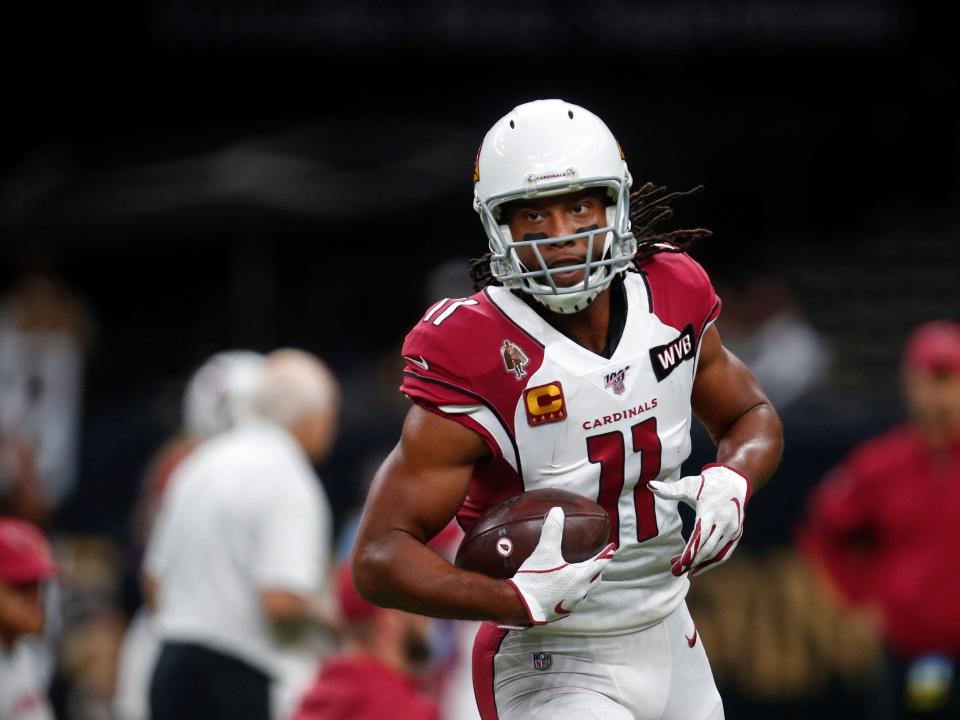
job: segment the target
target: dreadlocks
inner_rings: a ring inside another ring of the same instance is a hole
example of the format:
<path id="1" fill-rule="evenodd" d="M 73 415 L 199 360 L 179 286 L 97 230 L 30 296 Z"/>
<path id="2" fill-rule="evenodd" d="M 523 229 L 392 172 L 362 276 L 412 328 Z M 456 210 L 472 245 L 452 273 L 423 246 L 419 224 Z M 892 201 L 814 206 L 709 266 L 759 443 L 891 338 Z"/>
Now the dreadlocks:
<path id="1" fill-rule="evenodd" d="M 689 197 L 702 191 L 703 186 L 699 185 L 686 191 L 668 192 L 666 186 L 660 186 L 648 181 L 630 195 L 630 221 L 638 246 L 636 260 L 643 260 L 661 252 L 685 252 L 698 240 L 713 235 L 711 230 L 703 228 L 692 228 L 661 232 L 656 227 L 672 218 L 674 214 L 671 204 L 674 200 Z M 491 285 L 502 284 L 493 277 L 490 268 L 491 252 L 471 260 L 470 275 L 475 291 Z"/>
<path id="2" fill-rule="evenodd" d="M 673 200 L 692 196 L 703 190 L 703 184 L 686 191 L 668 192 L 666 186 L 658 186 L 648 181 L 630 195 L 630 216 L 631 224 L 638 246 L 636 258 L 641 260 L 661 252 L 684 252 L 699 240 L 712 235 L 712 231 L 704 228 L 680 229 L 667 232 L 655 231 L 656 226 L 674 216 L 674 209 L 670 206 Z"/>

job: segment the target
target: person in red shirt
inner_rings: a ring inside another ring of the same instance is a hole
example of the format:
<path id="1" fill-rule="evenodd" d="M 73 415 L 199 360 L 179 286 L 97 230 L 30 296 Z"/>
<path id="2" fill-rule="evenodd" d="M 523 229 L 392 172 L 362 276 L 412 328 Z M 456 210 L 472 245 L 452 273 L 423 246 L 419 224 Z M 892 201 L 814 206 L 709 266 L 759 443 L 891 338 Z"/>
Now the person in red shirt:
<path id="1" fill-rule="evenodd" d="M 38 636 L 43 633 L 45 622 L 43 583 L 58 573 L 48 541 L 33 523 L 11 517 L 0 517 L 0 717 L 4 720 L 53 720 L 54 715 L 47 696 L 47 687 L 50 671 L 49 650 Z"/>
<path id="2" fill-rule="evenodd" d="M 910 421 L 860 445 L 826 477 L 810 498 L 808 515 L 799 531 L 799 544 L 846 601 L 866 608 L 877 617 L 889 651 L 880 691 L 873 694 L 876 705 L 871 718 L 960 718 L 957 665 L 960 654 L 960 576 L 953 536 L 960 524 L 960 324 L 936 320 L 918 327 L 908 341 L 903 360 L 904 391 L 911 416 Z"/>
<path id="3" fill-rule="evenodd" d="M 435 700 L 419 691 L 411 672 L 417 662 L 425 660 L 429 654 L 427 635 L 428 618 L 399 611 L 377 607 L 362 599 L 355 589 L 348 564 L 338 570 L 336 577 L 336 592 L 344 624 L 345 643 L 342 652 L 327 661 L 303 699 L 293 720 L 383 720 L 439 720 L 440 714 Z"/>

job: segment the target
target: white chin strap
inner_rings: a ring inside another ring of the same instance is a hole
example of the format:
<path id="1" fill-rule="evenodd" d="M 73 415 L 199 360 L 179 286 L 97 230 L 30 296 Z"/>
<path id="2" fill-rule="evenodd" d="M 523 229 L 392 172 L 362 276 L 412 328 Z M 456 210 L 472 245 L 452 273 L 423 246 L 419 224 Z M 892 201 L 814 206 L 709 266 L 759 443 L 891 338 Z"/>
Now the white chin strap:
<path id="1" fill-rule="evenodd" d="M 585 310 L 609 284 L 609 282 L 603 282 L 603 276 L 609 270 L 605 267 L 600 267 L 591 275 L 590 288 L 583 291 L 559 295 L 553 294 L 530 294 L 535 300 L 554 312 L 562 314 L 571 314 Z"/>

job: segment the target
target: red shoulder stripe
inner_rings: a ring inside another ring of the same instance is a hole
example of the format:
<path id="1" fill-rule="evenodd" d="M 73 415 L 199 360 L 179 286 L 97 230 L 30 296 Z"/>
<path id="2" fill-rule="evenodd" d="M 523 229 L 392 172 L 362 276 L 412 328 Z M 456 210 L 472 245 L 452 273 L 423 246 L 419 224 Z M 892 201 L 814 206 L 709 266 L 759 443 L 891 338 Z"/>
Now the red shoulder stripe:
<path id="1" fill-rule="evenodd" d="M 490 295 L 486 287 L 482 292 L 489 302 L 491 306 L 497 310 L 503 318 L 519 331 L 523 333 L 530 341 L 534 343 L 542 349 L 544 348 L 543 343 L 535 337 L 529 333 L 512 319 L 496 302 Z"/>
<path id="2" fill-rule="evenodd" d="M 514 434 L 512 423 L 508 423 L 493 405 L 481 396 L 461 387 L 436 379 L 421 376 L 406 370 L 403 374 L 405 378 L 401 390 L 409 395 L 412 400 L 429 410 L 460 423 L 478 432 L 491 449 L 495 456 L 501 456 L 502 452 L 495 440 L 484 428 L 482 432 L 477 429 L 483 427 L 467 416 L 460 414 L 450 414 L 442 412 L 438 405 L 458 405 L 458 400 L 451 396 L 450 391 L 461 394 L 460 404 L 480 404 L 488 408 L 503 428 L 511 443 L 518 467 L 518 475 L 522 472 L 520 465 L 520 455 Z M 431 386 L 437 386 L 447 391 L 435 392 Z"/>
<path id="3" fill-rule="evenodd" d="M 695 339 L 698 345 L 706 325 L 718 318 L 722 304 L 713 287 L 708 275 L 698 263 L 684 253 L 659 253 L 636 264 L 646 284 L 651 312 L 666 324 L 681 332 L 688 324 L 699 330 Z"/>

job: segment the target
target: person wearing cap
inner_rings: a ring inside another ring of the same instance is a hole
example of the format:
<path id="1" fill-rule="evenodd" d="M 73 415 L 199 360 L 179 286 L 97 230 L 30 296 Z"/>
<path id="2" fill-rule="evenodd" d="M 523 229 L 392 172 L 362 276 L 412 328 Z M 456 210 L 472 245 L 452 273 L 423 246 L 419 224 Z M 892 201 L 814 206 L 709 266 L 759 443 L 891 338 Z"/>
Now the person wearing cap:
<path id="1" fill-rule="evenodd" d="M 318 358 L 302 351 L 287 349 L 271 352 L 264 363 L 250 417 L 199 444 L 173 471 L 146 553 L 144 571 L 162 645 L 150 685 L 150 720 L 266 720 L 272 716 L 271 697 L 288 678 L 282 656 L 285 639 L 327 621 L 320 599 L 327 572 L 332 521 L 328 501 L 311 463 L 327 456 L 335 436 L 340 393 L 334 376 Z"/>
<path id="2" fill-rule="evenodd" d="M 54 716 L 46 692 L 50 669 L 41 646 L 36 644 L 37 637 L 44 630 L 45 616 L 42 590 L 43 582 L 55 575 L 57 570 L 48 542 L 37 527 L 23 520 L 0 516 L 0 720 L 53 720 Z"/>
<path id="3" fill-rule="evenodd" d="M 426 660 L 429 654 L 427 635 L 428 618 L 372 605 L 356 592 L 348 565 L 342 565 L 336 573 L 336 593 L 344 628 L 344 646 L 341 653 L 327 661 L 303 700 L 293 720 L 383 720 L 439 720 L 439 710 L 435 701 L 418 690 L 411 672 L 418 662 Z"/>
<path id="4" fill-rule="evenodd" d="M 960 659 L 960 578 L 954 536 L 960 524 L 960 324 L 938 320 L 919 326 L 910 337 L 903 356 L 902 373 L 904 393 L 910 413 L 909 421 L 861 444 L 821 482 L 810 498 L 808 513 L 798 531 L 799 546 L 846 601 L 864 608 L 876 618 L 888 649 L 878 690 L 871 694 L 871 718 L 960 718 L 958 663 Z"/>

